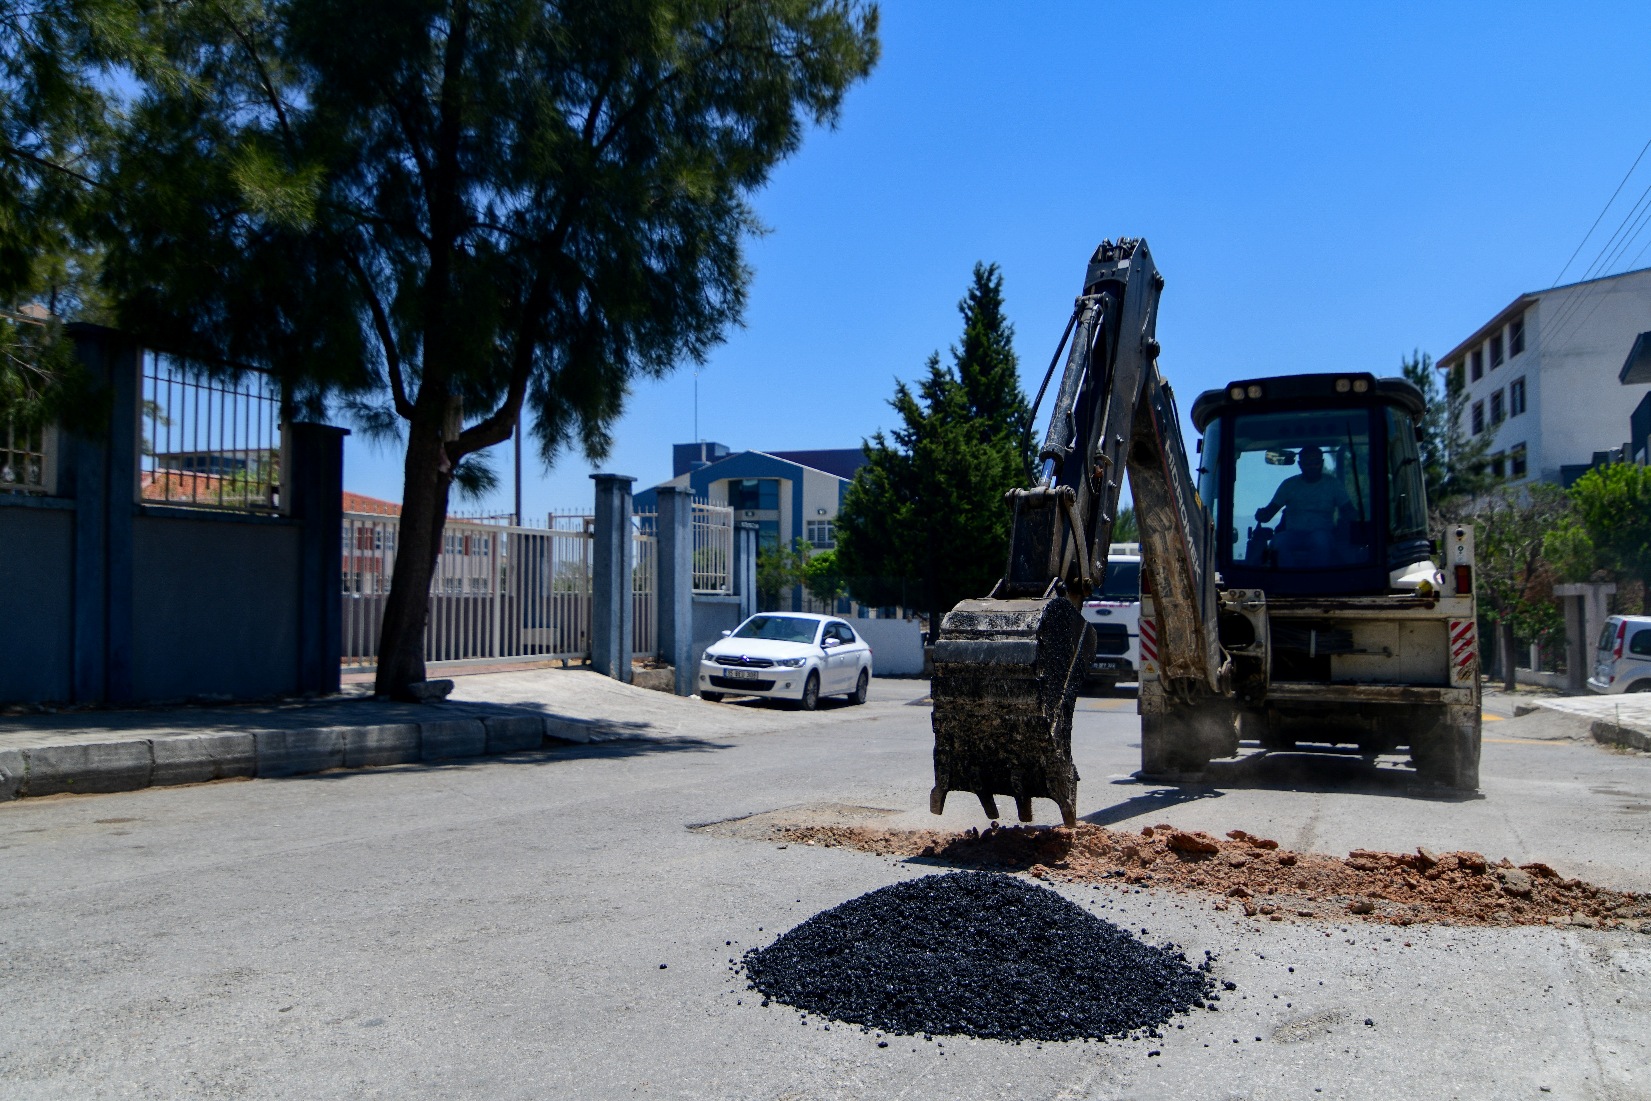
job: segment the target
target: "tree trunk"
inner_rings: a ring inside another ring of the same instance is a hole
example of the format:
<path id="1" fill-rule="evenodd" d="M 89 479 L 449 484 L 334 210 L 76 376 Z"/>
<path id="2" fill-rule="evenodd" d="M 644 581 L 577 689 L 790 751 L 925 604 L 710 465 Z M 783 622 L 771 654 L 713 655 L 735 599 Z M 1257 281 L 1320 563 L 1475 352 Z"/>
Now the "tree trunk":
<path id="1" fill-rule="evenodd" d="M 426 679 L 424 633 L 429 611 L 430 587 L 443 536 L 451 479 L 440 419 L 417 415 L 410 429 L 404 469 L 404 491 L 393 574 L 382 623 L 375 693 L 397 699 L 412 699 L 408 686 Z"/>
<path id="2" fill-rule="evenodd" d="M 1517 686 L 1516 671 L 1517 662 L 1515 651 L 1516 644 L 1513 624 L 1505 620 L 1499 624 L 1499 647 L 1501 654 L 1504 685 L 1504 692 L 1513 693 Z"/>

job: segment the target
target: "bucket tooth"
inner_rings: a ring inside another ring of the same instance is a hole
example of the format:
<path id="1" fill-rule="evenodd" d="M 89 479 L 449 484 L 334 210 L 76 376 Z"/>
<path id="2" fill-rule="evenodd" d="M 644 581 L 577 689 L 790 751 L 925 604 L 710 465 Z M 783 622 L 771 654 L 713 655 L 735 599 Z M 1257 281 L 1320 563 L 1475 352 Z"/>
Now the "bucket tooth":
<path id="1" fill-rule="evenodd" d="M 950 790 L 975 792 L 989 818 L 998 818 L 994 794 L 1013 796 L 1020 821 L 1030 821 L 1032 798 L 1050 798 L 1060 807 L 1064 824 L 1075 825 L 1077 773 L 1071 758 L 1071 730 L 1076 694 L 1093 655 L 1094 637 L 1077 608 L 1063 596 L 1040 600 L 973 600 L 960 603 L 942 621 L 934 651 L 933 711 L 935 783 L 930 810 L 939 814 Z"/>

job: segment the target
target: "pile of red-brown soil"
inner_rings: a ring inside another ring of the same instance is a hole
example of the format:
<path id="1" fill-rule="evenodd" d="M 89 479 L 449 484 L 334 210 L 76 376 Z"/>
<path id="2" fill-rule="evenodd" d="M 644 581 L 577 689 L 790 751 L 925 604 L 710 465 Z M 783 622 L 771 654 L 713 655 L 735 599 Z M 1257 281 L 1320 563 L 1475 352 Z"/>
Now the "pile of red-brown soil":
<path id="1" fill-rule="evenodd" d="M 1162 825 L 1132 833 L 1083 824 L 1075 828 L 1015 827 L 950 833 L 928 830 L 902 831 L 860 826 L 778 826 L 773 835 L 788 842 L 854 848 L 883 855 L 925 858 L 958 867 L 1028 871 L 1036 877 L 1075 882 L 1107 880 L 1214 895 L 1213 907 L 1270 919 L 1354 918 L 1404 925 L 1419 922 L 1484 925 L 1552 924 L 1651 930 L 1651 896 L 1611 890 L 1564 877 L 1543 863 L 1492 862 L 1475 852 L 1397 853 L 1357 850 L 1343 858 L 1281 849 L 1276 842 L 1233 829 L 1224 839 Z"/>

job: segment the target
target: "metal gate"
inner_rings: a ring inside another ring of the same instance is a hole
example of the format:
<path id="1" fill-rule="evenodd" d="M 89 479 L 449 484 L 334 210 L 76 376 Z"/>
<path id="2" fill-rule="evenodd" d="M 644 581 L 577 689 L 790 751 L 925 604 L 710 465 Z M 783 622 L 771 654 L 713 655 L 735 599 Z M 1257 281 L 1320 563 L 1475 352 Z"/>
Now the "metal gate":
<path id="1" fill-rule="evenodd" d="M 424 654 L 428 662 L 521 661 L 589 658 L 592 603 L 594 517 L 581 514 L 559 514 L 543 528 L 449 518 L 431 582 Z M 342 549 L 342 664 L 345 671 L 365 671 L 376 667 L 381 624 L 393 570 L 399 534 L 399 517 L 351 512 L 344 515 Z M 633 526 L 635 565 L 633 569 L 634 654 L 651 655 L 656 648 L 656 539 Z"/>

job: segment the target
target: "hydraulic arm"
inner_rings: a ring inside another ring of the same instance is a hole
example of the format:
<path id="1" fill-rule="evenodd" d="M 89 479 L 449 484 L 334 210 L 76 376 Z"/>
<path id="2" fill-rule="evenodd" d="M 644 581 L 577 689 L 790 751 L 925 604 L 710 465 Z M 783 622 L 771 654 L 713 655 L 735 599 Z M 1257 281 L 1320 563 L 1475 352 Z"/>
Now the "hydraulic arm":
<path id="1" fill-rule="evenodd" d="M 1144 578 L 1161 608 L 1155 658 L 1168 693 L 1188 704 L 1223 695 L 1223 660 L 1217 639 L 1213 531 L 1191 479 L 1172 392 L 1158 372 L 1155 323 L 1162 282 L 1143 239 L 1103 241 L 1091 259 L 1067 334 L 1072 339 L 1042 447 L 1037 484 L 1007 494 L 1013 516 L 1009 564 L 989 598 L 961 602 L 943 618 L 934 650 L 935 781 L 930 810 L 941 813 L 950 790 L 975 792 L 989 817 L 998 818 L 995 794 L 1013 796 L 1021 820 L 1029 821 L 1034 796 L 1055 800 L 1067 825 L 1076 824 L 1076 774 L 1070 744 L 1075 699 L 1095 646 L 1079 607 L 1103 575 L 1125 471 L 1130 479 L 1143 548 Z"/>

